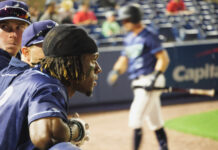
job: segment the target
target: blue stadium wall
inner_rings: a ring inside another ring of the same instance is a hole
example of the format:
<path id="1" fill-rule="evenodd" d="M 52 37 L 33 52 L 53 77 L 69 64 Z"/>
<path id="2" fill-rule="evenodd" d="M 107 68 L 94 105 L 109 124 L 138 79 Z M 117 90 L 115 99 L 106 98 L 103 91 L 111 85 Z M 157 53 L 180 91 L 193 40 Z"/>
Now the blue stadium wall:
<path id="1" fill-rule="evenodd" d="M 200 41 L 190 41 L 178 43 L 165 43 L 164 46 L 168 53 L 170 57 L 171 62 L 165 74 L 167 80 L 167 86 L 171 86 L 185 88 L 196 88 L 209 89 L 214 88 L 218 90 L 218 40 L 204 40 Z M 119 79 L 117 83 L 114 87 L 110 87 L 106 82 L 107 76 L 120 54 L 120 51 L 124 48 L 121 46 L 114 46 L 110 47 L 99 47 L 100 54 L 99 63 L 101 65 L 103 72 L 99 76 L 98 84 L 95 89 L 92 97 L 87 97 L 80 93 L 76 93 L 70 100 L 70 112 L 97 111 L 102 111 L 106 110 L 128 108 L 132 100 L 133 96 L 132 91 L 130 88 L 130 82 L 127 77 L 127 74 L 122 75 Z M 162 103 L 163 105 L 180 103 L 191 102 L 206 100 L 213 100 L 218 98 L 217 96 L 212 98 L 205 96 L 200 96 L 192 95 L 181 93 L 163 93 L 161 97 Z"/>

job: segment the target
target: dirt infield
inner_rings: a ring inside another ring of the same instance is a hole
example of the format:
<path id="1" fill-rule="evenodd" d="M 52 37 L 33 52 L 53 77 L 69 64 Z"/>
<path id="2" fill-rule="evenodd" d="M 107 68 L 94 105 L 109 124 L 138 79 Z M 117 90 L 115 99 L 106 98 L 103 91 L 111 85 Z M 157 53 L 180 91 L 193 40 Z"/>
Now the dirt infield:
<path id="1" fill-rule="evenodd" d="M 80 117 L 88 122 L 90 126 L 90 141 L 81 147 L 84 150 L 132 150 L 132 133 L 131 129 L 127 126 L 128 118 L 128 110 L 121 110 L 119 111 L 106 112 L 98 113 L 88 113 L 80 114 Z M 168 137 L 169 145 L 169 150 L 218 150 L 218 142 L 213 140 L 179 132 L 167 129 L 166 129 Z M 208 102 L 203 102 L 187 104 L 172 105 L 168 106 L 163 106 L 162 109 L 164 119 L 166 120 L 188 114 L 193 114 L 201 112 L 206 112 L 206 111 L 218 109 L 218 101 L 206 101 Z M 144 132 L 143 143 L 140 150 L 158 150 L 158 146 L 153 132 L 149 131 L 145 123 Z"/>

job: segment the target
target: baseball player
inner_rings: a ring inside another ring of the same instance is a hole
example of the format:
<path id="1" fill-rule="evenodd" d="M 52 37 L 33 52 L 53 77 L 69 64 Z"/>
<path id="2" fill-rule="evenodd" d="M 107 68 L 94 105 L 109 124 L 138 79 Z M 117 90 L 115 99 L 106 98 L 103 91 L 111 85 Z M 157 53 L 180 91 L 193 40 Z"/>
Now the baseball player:
<path id="1" fill-rule="evenodd" d="M 22 74 L 0 74 L 0 83 L 2 83 L 12 76 L 14 77 L 9 86 L 0 96 L 0 118 L 5 118 L 0 123 L 1 128 L 0 133 L 0 149 L 8 150 L 27 149 L 29 150 L 37 148 L 41 150 L 47 149 L 60 142 L 70 142 L 77 146 L 87 140 L 87 124 L 78 119 L 72 118 L 68 120 L 67 113 L 69 102 L 69 98 L 73 96 L 76 91 L 83 93 L 90 97 L 94 88 L 97 84 L 98 74 L 102 71 L 97 61 L 99 55 L 96 43 L 94 41 L 85 31 L 85 30 L 74 25 L 68 25 L 64 25 L 56 26 L 47 33 L 43 43 L 43 50 L 45 57 L 40 62 L 39 66 L 35 68 L 26 69 Z"/>
<path id="2" fill-rule="evenodd" d="M 163 74 L 167 68 L 169 61 L 168 55 L 161 45 L 161 42 L 155 32 L 149 27 L 144 26 L 141 22 L 142 14 L 141 10 L 139 6 L 135 4 L 131 4 L 126 6 L 121 7 L 118 13 L 118 19 L 122 21 L 122 24 L 128 33 L 124 41 L 125 45 L 125 49 L 121 53 L 121 55 L 118 59 L 114 66 L 112 71 L 108 74 L 108 84 L 113 85 L 121 74 L 125 73 L 127 69 L 129 74 L 129 79 L 132 80 L 131 85 L 133 89 L 134 97 L 133 101 L 131 105 L 129 117 L 129 126 L 134 129 L 134 150 L 138 150 L 141 142 L 143 121 L 146 120 L 149 128 L 155 132 L 161 150 L 168 150 L 166 134 L 163 127 L 164 123 L 161 116 L 160 97 L 161 92 L 157 91 L 151 91 L 154 86 L 165 86 L 165 79 Z M 137 86 L 142 88 L 133 88 Z"/>
<path id="3" fill-rule="evenodd" d="M 28 6 L 23 2 L 12 0 L 6 0 L 8 1 L 4 1 L 0 2 L 0 70 L 1 70 L 7 66 L 12 56 L 16 56 L 19 57 L 19 53 L 18 53 L 21 47 L 21 42 L 22 34 L 25 28 L 31 23 L 30 18 L 30 16 L 28 12 Z"/>
<path id="4" fill-rule="evenodd" d="M 45 20 L 43 21 L 35 22 L 30 25 L 29 27 L 24 30 L 22 37 L 22 42 L 21 47 L 22 45 L 21 52 L 22 52 L 21 59 L 27 63 L 31 66 L 33 66 L 39 62 L 44 56 L 44 54 L 42 48 L 42 44 L 44 40 L 45 35 L 54 27 L 58 25 L 57 23 L 51 20 Z"/>
<path id="5" fill-rule="evenodd" d="M 1 71 L 3 75 L 4 74 L 10 73 L 15 75 L 20 74 L 30 67 L 31 66 L 33 66 L 39 62 L 39 60 L 43 58 L 44 56 L 44 54 L 42 48 L 42 44 L 45 36 L 49 31 L 51 29 L 57 25 L 57 23 L 51 20 L 46 20 L 44 21 L 34 22 L 25 29 L 22 35 L 22 44 L 21 52 L 22 50 L 21 56 L 21 60 L 15 57 L 12 57 L 9 63 L 8 67 L 6 67 Z M 9 77 L 8 77 L 6 81 L 2 83 L 0 91 L 0 95 L 1 95 L 3 91 L 7 88 L 12 80 L 13 80 L 14 76 L 10 76 L 10 80 Z"/>

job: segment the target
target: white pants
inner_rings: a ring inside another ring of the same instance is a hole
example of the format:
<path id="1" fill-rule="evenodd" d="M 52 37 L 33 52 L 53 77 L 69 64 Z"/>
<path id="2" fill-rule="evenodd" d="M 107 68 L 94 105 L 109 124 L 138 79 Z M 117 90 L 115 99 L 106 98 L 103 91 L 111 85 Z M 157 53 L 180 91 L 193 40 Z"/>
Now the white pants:
<path id="1" fill-rule="evenodd" d="M 129 119 L 129 126 L 134 129 L 141 128 L 143 125 L 144 120 L 147 122 L 148 126 L 151 130 L 156 130 L 162 127 L 163 127 L 164 123 L 161 113 L 161 108 L 160 99 L 161 91 L 151 91 L 149 92 L 142 88 L 137 88 L 133 90 L 134 96 L 134 98 L 130 108 Z M 140 76 L 139 78 L 132 81 L 131 86 L 145 86 L 150 84 L 151 80 L 150 81 L 151 75 L 147 75 L 145 76 Z M 164 87 L 165 85 L 165 79 L 163 75 L 161 75 L 163 74 L 159 75 L 155 83 L 155 86 L 160 87 Z"/>

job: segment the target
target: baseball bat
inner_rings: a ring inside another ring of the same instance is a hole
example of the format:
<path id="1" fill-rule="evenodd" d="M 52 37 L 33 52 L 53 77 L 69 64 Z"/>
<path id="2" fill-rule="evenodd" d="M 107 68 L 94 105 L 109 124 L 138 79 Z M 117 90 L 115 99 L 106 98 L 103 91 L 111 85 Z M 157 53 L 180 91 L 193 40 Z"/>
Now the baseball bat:
<path id="1" fill-rule="evenodd" d="M 200 89 L 190 88 L 184 89 L 186 88 L 169 87 L 155 87 L 149 91 L 158 90 L 160 90 L 164 92 L 180 92 L 192 94 L 197 95 L 203 95 L 213 97 L 215 94 L 215 89 Z M 142 88 L 146 89 L 146 87 L 142 86 L 135 86 L 132 88 Z"/>

